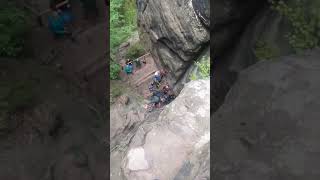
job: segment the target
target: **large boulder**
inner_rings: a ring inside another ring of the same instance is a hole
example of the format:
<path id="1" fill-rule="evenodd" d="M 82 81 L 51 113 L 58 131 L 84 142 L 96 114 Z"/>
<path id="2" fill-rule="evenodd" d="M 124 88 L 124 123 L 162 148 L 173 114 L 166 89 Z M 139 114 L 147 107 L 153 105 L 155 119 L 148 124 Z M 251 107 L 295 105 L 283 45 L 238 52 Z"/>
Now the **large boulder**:
<path id="1" fill-rule="evenodd" d="M 137 0 L 138 16 L 138 24 L 140 31 L 140 37 L 154 56 L 159 65 L 163 66 L 171 71 L 171 74 L 176 81 L 184 74 L 186 70 L 193 62 L 202 50 L 209 45 L 210 36 L 209 31 L 206 26 L 209 22 L 209 9 L 204 5 L 209 4 L 208 0 L 195 1 L 179 0 L 175 1 L 167 0 Z"/>
<path id="2" fill-rule="evenodd" d="M 320 113 L 319 114 L 320 86 L 320 50 L 318 49 L 305 55 L 281 57 L 273 60 L 260 62 L 241 72 L 238 80 L 229 92 L 224 103 L 214 115 L 213 137 L 214 137 L 213 151 L 214 156 L 212 161 L 213 165 L 213 179 L 226 180 L 267 180 L 320 179 L 319 162 L 320 144 L 319 142 L 320 134 L 318 130 Z"/>
<path id="3" fill-rule="evenodd" d="M 222 2 L 216 1 L 214 9 L 214 29 L 213 27 L 215 58 L 214 70 L 215 76 L 213 79 L 213 101 L 214 103 L 213 108 L 214 112 L 222 103 L 226 94 L 235 81 L 239 72 L 261 60 L 287 55 L 296 53 L 286 36 L 291 32 L 297 31 L 303 40 L 305 30 L 298 28 L 294 28 L 289 20 L 289 18 L 272 9 L 270 4 L 265 3 L 268 1 L 263 1 L 262 6 L 251 3 L 238 2 L 238 7 L 236 2 L 228 0 Z M 312 24 L 310 19 L 316 20 L 320 5 L 319 1 L 313 0 L 308 0 L 303 2 L 296 0 L 285 0 L 284 2 L 291 8 L 295 9 L 299 8 L 307 18 L 302 22 L 297 23 L 307 23 Z M 293 10 L 290 15 L 294 15 L 297 11 Z"/>
<path id="4" fill-rule="evenodd" d="M 139 127 L 135 134 L 131 139 L 126 150 L 114 150 L 111 154 L 111 163 L 113 163 L 111 179 L 116 180 L 122 180 L 123 178 L 132 180 L 149 179 L 164 179 L 191 180 L 205 178 L 209 178 L 209 164 L 210 150 L 209 146 L 210 136 L 210 101 L 208 97 L 210 96 L 210 80 L 197 80 L 186 84 L 180 95 L 161 112 L 158 119 L 150 121 L 145 120 L 143 124 Z M 120 166 L 119 161 L 122 160 L 121 165 L 121 169 L 114 166 Z"/>
<path id="5" fill-rule="evenodd" d="M 210 28 L 210 1 L 208 0 L 192 0 L 192 3 L 195 11 L 197 15 L 204 24 L 207 27 L 205 28 Z"/>
<path id="6" fill-rule="evenodd" d="M 262 1 L 249 0 L 245 1 L 229 0 L 216 0 L 213 9 L 213 17 L 211 33 L 214 35 L 212 45 L 211 45 L 214 50 L 213 58 L 214 62 L 214 68 L 213 66 L 214 76 L 212 86 L 212 92 L 213 96 L 211 96 L 213 102 L 212 106 L 212 110 L 216 111 L 217 109 L 222 103 L 226 94 L 234 82 L 237 76 L 237 74 L 230 69 L 232 62 L 239 62 L 237 58 L 243 58 L 246 62 L 250 62 L 252 66 L 252 59 L 244 59 L 248 57 L 246 54 L 244 57 L 235 56 L 231 57 L 239 46 L 239 42 L 243 41 L 242 45 L 244 44 L 246 45 L 242 48 L 250 50 L 251 47 L 247 46 L 245 43 L 249 35 L 249 40 L 251 40 L 252 34 L 247 33 L 248 30 L 248 24 L 255 24 L 251 21 L 258 21 L 254 19 L 260 11 L 266 7 L 266 1 Z M 243 34 L 247 34 L 246 39 L 242 38 Z M 251 25 L 249 28 L 251 28 L 256 25 Z M 250 43 L 251 41 L 247 42 Z M 243 65 L 244 63 L 240 64 Z"/>
<path id="7" fill-rule="evenodd" d="M 294 53 L 293 49 L 291 48 L 285 35 L 290 31 L 290 27 L 285 17 L 270 9 L 266 8 L 255 16 L 247 26 L 238 41 L 228 53 L 216 59 L 214 68 L 215 78 L 213 78 L 213 91 L 216 96 L 212 96 L 214 104 L 212 109 L 216 110 L 222 103 L 226 94 L 236 79 L 238 73 L 244 69 L 254 64 L 260 60 L 265 60 L 266 58 L 286 55 Z"/>

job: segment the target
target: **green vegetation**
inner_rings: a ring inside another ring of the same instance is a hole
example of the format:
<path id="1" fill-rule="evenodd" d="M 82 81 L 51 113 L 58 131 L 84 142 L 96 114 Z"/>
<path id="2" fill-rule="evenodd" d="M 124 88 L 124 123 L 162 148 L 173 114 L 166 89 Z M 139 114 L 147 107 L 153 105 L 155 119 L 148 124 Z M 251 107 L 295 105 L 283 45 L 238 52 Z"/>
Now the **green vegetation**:
<path id="1" fill-rule="evenodd" d="M 113 82 L 111 83 L 112 85 L 110 89 L 110 102 L 111 104 L 115 102 L 115 100 L 123 94 L 125 90 L 124 89 L 121 84 L 118 83 L 120 82 Z"/>
<path id="2" fill-rule="evenodd" d="M 137 25 L 136 21 L 137 17 L 135 0 L 111 0 L 110 3 L 110 49 L 111 59 L 116 59 L 115 58 L 115 54 L 119 45 L 127 40 L 133 33 L 137 29 Z M 110 60 L 110 79 L 114 80 L 119 79 L 119 75 L 121 68 L 119 64 L 113 60 Z M 134 56 L 141 52 L 139 46 L 133 48 L 130 52 L 129 56 Z"/>
<path id="3" fill-rule="evenodd" d="M 111 0 L 110 3 L 110 44 L 111 54 L 113 58 L 118 46 L 130 37 L 131 34 L 137 29 L 137 25 L 136 21 L 137 17 L 136 12 L 136 7 L 135 0 Z"/>
<path id="4" fill-rule="evenodd" d="M 273 0 L 270 0 L 272 9 L 276 10 L 276 11 L 287 18 L 293 29 L 293 30 L 285 36 L 288 38 L 289 43 L 294 49 L 298 53 L 302 52 L 303 50 L 310 49 L 314 48 L 319 46 L 320 34 L 320 15 L 318 6 L 313 6 L 306 11 L 304 8 L 305 6 L 304 2 L 297 0 L 293 3 L 289 5 L 285 3 L 285 2 L 281 0 L 277 2 Z"/>
<path id="5" fill-rule="evenodd" d="M 121 72 L 121 67 L 118 63 L 113 60 L 111 60 L 110 63 L 110 79 L 112 80 L 116 80 L 120 78 L 119 76 L 120 70 Z"/>
<path id="6" fill-rule="evenodd" d="M 145 50 L 139 41 L 138 43 L 134 44 L 131 46 L 130 47 L 127 52 L 126 54 L 126 58 L 133 59 L 135 59 L 143 55 L 144 53 L 145 55 Z"/>
<path id="7" fill-rule="evenodd" d="M 211 61 L 207 60 L 202 62 L 200 63 L 201 62 L 197 62 L 197 65 L 199 69 L 199 71 L 201 78 L 208 78 L 210 75 L 210 62 Z"/>
<path id="8" fill-rule="evenodd" d="M 11 3 L 4 3 L 6 4 L 1 4 L 0 13 L 0 56 L 7 57 L 16 57 L 20 55 L 23 51 L 24 49 L 24 43 L 26 35 L 30 26 L 28 22 L 28 14 L 24 11 L 13 6 L 15 5 Z"/>
<path id="9" fill-rule="evenodd" d="M 255 47 L 254 51 L 255 55 L 258 59 L 259 60 L 265 60 L 270 59 L 274 57 L 278 56 L 279 52 L 278 54 L 277 49 L 274 48 L 269 45 L 268 44 L 267 42 L 259 40 L 255 45 Z"/>
<path id="10" fill-rule="evenodd" d="M 190 76 L 190 80 L 204 79 L 210 77 L 210 60 L 209 58 L 203 59 L 206 57 L 203 57 L 200 61 L 196 62 L 197 70 L 197 71 L 192 73 Z"/>
<path id="11" fill-rule="evenodd" d="M 193 81 L 198 79 L 196 73 L 192 73 L 190 77 L 190 81 L 191 79 Z"/>

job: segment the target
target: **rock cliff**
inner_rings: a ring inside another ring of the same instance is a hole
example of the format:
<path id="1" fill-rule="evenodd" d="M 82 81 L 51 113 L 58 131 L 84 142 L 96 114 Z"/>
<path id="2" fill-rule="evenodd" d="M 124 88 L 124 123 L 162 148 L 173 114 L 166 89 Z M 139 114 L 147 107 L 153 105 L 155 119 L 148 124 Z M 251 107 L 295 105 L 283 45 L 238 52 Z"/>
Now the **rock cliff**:
<path id="1" fill-rule="evenodd" d="M 116 124 L 123 124 L 119 126 L 113 126 L 118 128 L 111 131 L 112 135 L 111 144 L 111 179 L 116 180 L 131 179 L 129 180 L 152 179 L 162 179 L 191 180 L 209 178 L 209 170 L 210 150 L 209 146 L 210 138 L 210 80 L 198 80 L 187 83 L 179 95 L 173 102 L 166 106 L 160 114 L 151 114 L 143 117 L 138 115 L 138 113 L 127 113 L 125 118 L 111 118 L 111 124 L 116 121 L 123 121 Z M 119 134 L 126 134 L 126 136 L 119 136 Z M 118 136 L 114 136 L 116 131 Z M 126 132 L 129 128 L 130 133 Z"/>
<path id="2" fill-rule="evenodd" d="M 209 46 L 210 36 L 209 28 L 210 22 L 209 13 L 210 11 L 209 0 L 178 0 L 174 1 L 166 0 L 137 0 L 138 16 L 138 24 L 140 37 L 145 43 L 149 50 L 157 60 L 158 65 L 170 70 L 173 79 L 173 83 L 185 83 L 183 82 L 179 82 L 189 68 L 197 58 L 202 51 Z"/>
<path id="3" fill-rule="evenodd" d="M 260 179 L 267 180 L 271 180 L 279 179 L 283 180 L 300 179 L 318 179 L 320 175 L 318 168 L 319 164 L 319 157 L 314 155 L 319 154 L 319 134 L 317 129 L 319 115 L 319 98 L 320 82 L 319 78 L 320 70 L 320 50 L 318 49 L 305 55 L 293 55 L 285 57 L 276 58 L 273 60 L 260 62 L 241 72 L 238 80 L 231 89 L 228 94 L 224 103 L 214 115 L 213 136 L 214 134 L 213 153 L 217 155 L 213 157 L 213 179 L 226 180 L 252 180 Z"/>

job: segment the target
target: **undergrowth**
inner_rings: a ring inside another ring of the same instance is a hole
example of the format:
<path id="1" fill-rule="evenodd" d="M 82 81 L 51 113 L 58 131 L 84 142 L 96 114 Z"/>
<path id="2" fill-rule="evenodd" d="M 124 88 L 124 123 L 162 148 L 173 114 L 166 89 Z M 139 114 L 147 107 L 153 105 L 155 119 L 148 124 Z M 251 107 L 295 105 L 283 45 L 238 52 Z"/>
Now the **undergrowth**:
<path id="1" fill-rule="evenodd" d="M 289 43 L 296 52 L 296 53 L 300 53 L 304 50 L 308 49 L 312 49 L 319 46 L 320 34 L 320 16 L 319 9 L 316 5 L 310 9 L 305 6 L 302 1 L 297 0 L 292 2 L 294 3 L 289 5 L 282 0 L 278 1 L 270 0 L 271 8 L 278 12 L 282 15 L 287 18 L 293 30 L 286 35 Z"/>
<path id="2" fill-rule="evenodd" d="M 110 3 L 110 44 L 111 54 L 113 57 L 117 50 L 117 47 L 122 43 L 128 39 L 137 28 L 137 21 L 136 23 L 137 16 L 136 9 L 136 5 L 134 0 L 111 0 Z"/>
<path id="3" fill-rule="evenodd" d="M 9 2 L 5 3 L 2 2 L 0 5 L 1 5 L 0 12 L 0 56 L 5 57 L 15 57 L 19 56 L 23 52 L 25 45 L 25 41 L 26 35 L 31 26 L 30 27 L 29 18 L 29 14 L 23 10 L 16 8 L 14 4 Z"/>
<path id="4" fill-rule="evenodd" d="M 210 77 L 210 60 L 209 58 L 207 59 L 203 59 L 197 62 L 196 61 L 197 71 L 192 73 L 190 76 L 190 80 L 204 79 Z"/>
<path id="5" fill-rule="evenodd" d="M 110 64 L 110 79 L 112 80 L 116 80 L 120 78 L 119 76 L 120 70 L 121 72 L 121 67 L 118 63 L 111 59 Z"/>
<path id="6" fill-rule="evenodd" d="M 136 21 L 137 17 L 135 0 L 111 0 L 110 3 L 110 53 L 111 59 L 115 59 L 115 55 L 120 44 L 126 41 L 133 33 L 137 28 L 137 24 Z M 119 79 L 119 74 L 121 70 L 120 66 L 116 61 L 112 60 L 110 62 L 110 79 L 113 80 Z"/>
<path id="7" fill-rule="evenodd" d="M 278 50 L 270 46 L 267 42 L 259 40 L 255 45 L 255 47 L 254 51 L 255 55 L 258 59 L 259 60 L 265 60 L 270 59 L 274 57 L 278 56 L 279 53 L 276 51 Z"/>
<path id="8" fill-rule="evenodd" d="M 140 42 L 138 42 L 136 43 L 129 47 L 129 48 L 126 54 L 126 58 L 133 59 L 135 59 L 145 54 L 145 50 Z"/>

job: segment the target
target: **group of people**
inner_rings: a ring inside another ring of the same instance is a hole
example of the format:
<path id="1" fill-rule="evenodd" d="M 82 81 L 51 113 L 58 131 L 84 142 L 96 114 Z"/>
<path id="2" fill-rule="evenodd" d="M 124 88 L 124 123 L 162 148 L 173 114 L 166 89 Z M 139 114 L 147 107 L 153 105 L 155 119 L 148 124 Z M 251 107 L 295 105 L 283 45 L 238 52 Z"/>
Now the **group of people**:
<path id="1" fill-rule="evenodd" d="M 140 67 L 141 67 L 141 62 L 139 58 L 138 58 L 134 60 L 127 59 L 125 64 L 124 67 L 122 67 L 128 76 L 129 75 L 133 73 L 133 67 L 134 69 L 133 63 L 135 63 L 135 67 L 139 68 Z M 142 63 L 145 64 L 146 64 L 146 61 L 144 60 L 142 60 Z"/>
<path id="2" fill-rule="evenodd" d="M 147 104 L 146 109 L 147 107 L 148 111 L 152 111 L 154 108 L 158 108 L 162 107 L 162 106 L 170 103 L 175 97 L 174 93 L 171 87 L 167 84 L 160 88 L 161 86 L 161 82 L 166 73 L 166 72 L 162 70 L 163 71 L 156 71 L 154 75 L 153 80 L 149 86 L 149 90 L 151 94 L 149 104 Z"/>
<path id="3" fill-rule="evenodd" d="M 175 97 L 174 93 L 171 87 L 167 84 L 160 86 L 163 81 L 163 79 L 167 73 L 166 71 L 162 70 L 160 71 L 156 71 L 150 84 L 148 88 L 150 93 L 150 101 L 146 106 L 145 108 L 150 112 L 151 111 L 155 108 L 159 108 L 165 105 L 170 103 Z M 136 59 L 135 61 L 128 59 L 127 59 L 124 66 L 122 66 L 122 69 L 127 73 L 125 74 L 129 75 L 133 73 L 133 62 L 135 62 L 137 67 L 141 63 L 139 59 Z M 146 64 L 145 60 L 142 60 L 142 63 Z"/>

